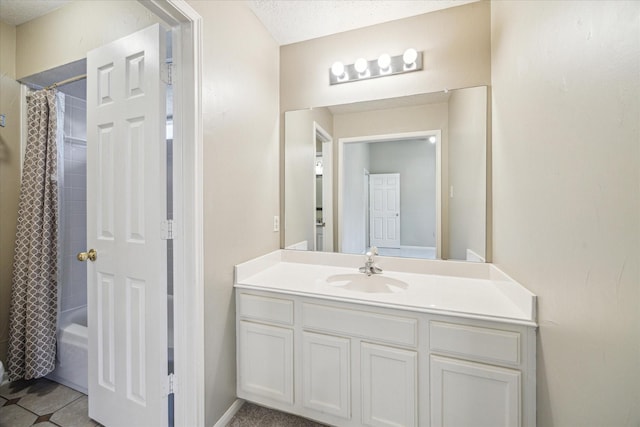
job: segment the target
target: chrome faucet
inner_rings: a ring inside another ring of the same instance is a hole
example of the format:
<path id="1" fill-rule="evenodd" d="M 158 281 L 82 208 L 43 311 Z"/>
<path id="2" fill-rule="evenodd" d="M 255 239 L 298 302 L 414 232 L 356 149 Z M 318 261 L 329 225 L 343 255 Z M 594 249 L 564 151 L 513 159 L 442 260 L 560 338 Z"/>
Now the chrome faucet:
<path id="1" fill-rule="evenodd" d="M 374 260 L 374 256 L 378 254 L 378 250 L 376 246 L 372 246 L 369 251 L 365 253 L 366 259 L 365 266 L 359 268 L 359 272 L 364 273 L 368 276 L 370 276 L 373 274 L 380 274 L 383 270 L 376 265 Z"/>

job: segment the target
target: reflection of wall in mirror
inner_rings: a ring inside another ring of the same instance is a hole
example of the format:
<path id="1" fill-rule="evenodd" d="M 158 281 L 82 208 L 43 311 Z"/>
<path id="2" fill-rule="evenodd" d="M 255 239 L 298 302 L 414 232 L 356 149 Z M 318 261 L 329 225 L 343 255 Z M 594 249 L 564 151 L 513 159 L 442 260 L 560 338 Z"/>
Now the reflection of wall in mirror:
<path id="1" fill-rule="evenodd" d="M 343 189 L 344 197 L 337 203 L 342 203 L 342 217 L 338 221 L 342 221 L 341 252 L 350 253 L 363 253 L 368 243 L 368 237 L 366 233 L 367 227 L 366 223 L 367 199 L 364 189 L 364 183 L 369 163 L 369 153 L 368 144 L 346 144 L 344 150 Z"/>
<path id="2" fill-rule="evenodd" d="M 448 147 L 449 171 L 449 194 L 449 225 L 448 229 L 449 247 L 449 259 L 485 260 L 486 225 L 486 121 L 487 87 L 478 87 L 452 91 L 449 101 L 449 143 Z M 466 251 L 470 251 L 474 259 L 470 259 Z"/>
<path id="3" fill-rule="evenodd" d="M 285 174 L 285 220 L 284 247 L 290 247 L 304 241 L 314 242 L 316 202 L 314 197 L 316 181 L 315 174 L 316 144 L 313 123 L 317 122 L 325 129 L 333 129 L 333 119 L 327 108 L 319 108 L 288 112 L 285 115 L 285 139 L 287 143 L 284 168 Z M 309 250 L 314 246 L 309 242 Z"/>

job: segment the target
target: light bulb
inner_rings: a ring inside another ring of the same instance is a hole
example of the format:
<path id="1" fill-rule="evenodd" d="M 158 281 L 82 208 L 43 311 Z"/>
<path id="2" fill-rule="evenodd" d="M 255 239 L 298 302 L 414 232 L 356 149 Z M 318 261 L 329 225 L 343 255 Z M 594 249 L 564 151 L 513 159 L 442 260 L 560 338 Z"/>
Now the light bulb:
<path id="1" fill-rule="evenodd" d="M 432 136 L 429 137 L 429 141 L 430 143 L 435 144 L 436 140 L 436 137 L 432 135 Z"/>
<path id="2" fill-rule="evenodd" d="M 355 62 L 354 67 L 357 72 L 361 74 L 365 73 L 368 67 L 368 63 L 366 59 L 362 58 L 358 58 Z"/>
<path id="3" fill-rule="evenodd" d="M 403 56 L 403 60 L 406 65 L 410 65 L 414 64 L 416 60 L 418 55 L 416 50 L 412 48 L 408 48 L 404 53 Z"/>
<path id="4" fill-rule="evenodd" d="M 380 69 L 383 70 L 387 70 L 389 67 L 391 62 L 391 58 L 389 54 L 385 53 L 381 55 L 380 56 L 377 62 Z"/>
<path id="5" fill-rule="evenodd" d="M 331 71 L 334 76 L 339 77 L 343 76 L 345 72 L 345 67 L 343 63 L 339 61 L 335 62 L 334 62 L 331 68 Z"/>

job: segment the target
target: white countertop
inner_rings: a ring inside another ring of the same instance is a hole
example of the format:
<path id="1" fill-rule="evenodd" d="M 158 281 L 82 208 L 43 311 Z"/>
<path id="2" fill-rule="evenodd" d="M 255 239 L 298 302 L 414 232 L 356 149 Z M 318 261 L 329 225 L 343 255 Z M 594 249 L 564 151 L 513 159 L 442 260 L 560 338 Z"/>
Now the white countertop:
<path id="1" fill-rule="evenodd" d="M 380 275 L 367 276 L 358 272 L 358 266 L 363 265 L 364 256 L 298 251 L 280 250 L 236 266 L 236 287 L 277 292 L 400 309 L 475 318 L 536 326 L 535 307 L 537 297 L 492 265 L 449 261 L 413 260 L 384 257 L 376 257 L 376 262 L 385 271 Z"/>

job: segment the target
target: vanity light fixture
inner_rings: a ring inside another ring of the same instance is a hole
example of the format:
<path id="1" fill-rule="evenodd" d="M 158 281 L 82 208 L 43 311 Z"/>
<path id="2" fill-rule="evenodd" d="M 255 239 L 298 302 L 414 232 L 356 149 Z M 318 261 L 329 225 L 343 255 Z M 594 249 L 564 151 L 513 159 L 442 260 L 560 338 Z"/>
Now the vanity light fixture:
<path id="1" fill-rule="evenodd" d="M 411 69 L 415 67 L 416 65 L 416 61 L 418 56 L 418 52 L 414 49 L 412 48 L 408 48 L 403 54 L 404 69 Z"/>
<path id="2" fill-rule="evenodd" d="M 423 66 L 422 52 L 419 52 L 415 49 L 409 48 L 401 55 L 391 56 L 386 53 L 381 54 L 377 59 L 371 60 L 367 60 L 364 58 L 359 58 L 352 64 L 345 64 L 341 62 L 336 62 L 332 65 L 329 73 L 330 81 L 330 85 L 374 78 L 397 74 L 422 70 Z"/>
<path id="3" fill-rule="evenodd" d="M 391 71 L 391 56 L 386 53 L 382 53 L 384 54 L 380 55 L 377 61 L 380 71 L 381 74 L 389 74 Z"/>
<path id="4" fill-rule="evenodd" d="M 348 76 L 346 72 L 345 71 L 345 66 L 342 62 L 338 61 L 334 62 L 331 68 L 331 74 L 332 78 L 336 79 L 337 82 L 342 82 L 347 80 Z"/>
<path id="5" fill-rule="evenodd" d="M 363 78 L 367 77 L 369 71 L 368 62 L 365 58 L 359 58 L 354 62 L 354 67 L 357 73 L 359 78 Z"/>

